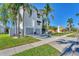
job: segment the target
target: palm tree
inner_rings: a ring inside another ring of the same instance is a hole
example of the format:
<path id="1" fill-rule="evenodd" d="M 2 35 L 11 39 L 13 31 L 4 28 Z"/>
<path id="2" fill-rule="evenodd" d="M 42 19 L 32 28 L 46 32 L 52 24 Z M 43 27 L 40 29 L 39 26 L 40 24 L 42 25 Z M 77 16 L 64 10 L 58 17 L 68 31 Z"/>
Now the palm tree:
<path id="1" fill-rule="evenodd" d="M 19 17 L 19 20 L 18 20 L 18 27 L 20 29 L 19 25 L 20 25 L 20 22 L 19 22 L 21 18 L 21 21 L 23 21 L 23 36 L 24 36 L 24 15 L 25 15 L 25 12 L 27 10 L 28 13 L 29 15 L 29 17 L 32 15 L 32 10 L 34 8 L 35 9 L 35 7 L 32 4 L 29 4 L 28 3 L 26 4 L 26 3 L 19 3 L 19 4 L 14 4 L 13 8 L 16 5 L 15 9 L 16 13 L 14 12 L 13 13 L 15 13 L 15 15 L 19 14 L 19 16 L 21 16 L 19 12 L 19 9 L 22 6 L 23 7 L 23 18 L 22 17 Z M 20 33 L 18 32 L 18 34 Z M 16 14 L 16 13 L 18 13 Z M 17 25 L 17 23 L 16 24 Z M 17 29 L 16 29 L 17 30 Z"/>
<path id="2" fill-rule="evenodd" d="M 10 11 L 8 13 L 8 17 L 12 19 L 16 25 L 16 34 L 19 38 L 19 33 L 20 25 L 19 27 L 20 23 L 19 20 L 20 22 L 20 16 L 19 9 L 21 5 L 22 4 L 15 3 L 11 3 L 13 4 L 8 4 L 8 9 L 6 10 Z"/>
<path id="3" fill-rule="evenodd" d="M 24 35 L 24 17 L 26 9 L 30 17 L 32 14 L 32 8 L 36 9 L 35 8 L 35 7 L 30 4 L 22 3 L 17 4 L 19 3 L 14 3 L 16 4 L 11 4 L 9 7 L 10 11 L 11 10 L 10 14 L 11 13 L 14 15 L 12 16 L 15 21 L 17 26 L 16 29 L 17 31 L 18 29 L 17 34 L 18 36 L 19 34 L 20 25 L 19 27 L 20 24 L 20 18 L 22 22 L 23 20 L 23 37 Z M 23 18 L 22 18 L 20 13 L 19 10 L 20 7 L 23 7 Z M 19 18 L 18 20 L 16 16 L 17 16 L 18 14 Z M 17 21 L 18 21 L 18 22 L 17 23 Z"/>
<path id="4" fill-rule="evenodd" d="M 22 3 L 20 4 L 23 8 L 23 19 L 21 16 L 21 18 L 23 22 L 23 34 L 22 34 L 24 37 L 24 18 L 25 12 L 27 9 L 27 11 L 29 15 L 29 18 L 32 14 L 32 9 L 35 9 L 37 12 L 37 8 L 31 4 L 26 3 Z"/>
<path id="5" fill-rule="evenodd" d="M 8 27 L 6 26 L 8 21 L 8 14 L 7 16 L 8 10 L 7 11 L 8 7 L 7 9 L 8 5 L 9 4 L 1 4 L 0 11 L 1 16 L 0 17 L 2 19 L 0 19 L 3 23 L 4 26 L 5 24 L 5 32 L 8 33 Z"/>
<path id="6" fill-rule="evenodd" d="M 51 18 L 54 19 L 54 16 L 49 14 L 54 10 L 49 6 L 51 5 L 47 4 L 46 4 L 43 10 L 43 12 L 46 16 L 47 22 L 48 20 L 47 25 L 47 31 L 49 29 L 49 25 L 50 21 L 49 20 L 49 16 L 53 17 Z"/>
<path id="7" fill-rule="evenodd" d="M 76 16 L 79 16 L 79 13 L 76 13 Z"/>
<path id="8" fill-rule="evenodd" d="M 20 30 L 20 26 L 19 25 L 20 25 L 20 20 L 23 21 L 23 36 L 24 36 L 24 15 L 25 15 L 25 13 L 26 9 L 30 17 L 32 15 L 32 10 L 34 8 L 35 10 L 37 10 L 37 8 L 31 4 L 25 4 L 25 3 L 12 3 L 11 5 L 9 2 L 8 4 L 2 4 L 6 6 L 5 8 L 6 8 L 7 11 L 9 12 L 5 14 L 3 14 L 7 16 L 7 18 L 11 18 L 14 24 L 15 23 L 16 24 L 16 35 L 19 36 L 19 33 L 20 31 L 19 30 Z M 21 17 L 19 10 L 20 7 L 23 6 L 23 18 Z M 17 18 L 18 15 L 18 18 Z M 5 19 L 7 19 L 5 18 Z M 4 10 L 5 10 L 5 9 Z M 2 10 L 3 11 L 3 10 Z M 2 13 L 3 13 L 3 12 Z M 7 15 L 6 14 L 7 14 Z"/>
<path id="9" fill-rule="evenodd" d="M 70 18 L 67 20 L 67 24 L 69 31 L 70 32 L 73 25 L 71 24 L 73 24 L 73 20 L 74 19 Z"/>

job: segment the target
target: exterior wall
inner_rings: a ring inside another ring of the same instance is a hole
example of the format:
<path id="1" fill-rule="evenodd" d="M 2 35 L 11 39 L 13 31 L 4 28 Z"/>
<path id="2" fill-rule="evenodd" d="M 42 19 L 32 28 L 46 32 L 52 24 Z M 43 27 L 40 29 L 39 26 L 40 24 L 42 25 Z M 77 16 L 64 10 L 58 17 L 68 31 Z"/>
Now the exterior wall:
<path id="1" fill-rule="evenodd" d="M 14 36 L 16 35 L 16 25 L 13 26 L 13 27 L 9 29 L 9 35 Z"/>
<path id="2" fill-rule="evenodd" d="M 33 11 L 32 15 L 30 17 L 29 14 L 27 12 L 25 13 L 24 20 L 24 32 L 25 30 L 24 35 L 33 34 L 36 32 L 36 34 L 43 34 L 41 33 L 42 31 L 42 17 L 38 18 L 37 17 L 37 12 Z M 39 26 L 37 22 L 38 21 L 40 21 L 41 22 Z"/>
<path id="3" fill-rule="evenodd" d="M 25 13 L 24 18 L 24 26 L 27 27 L 33 27 L 32 19 L 29 15 Z"/>
<path id="4" fill-rule="evenodd" d="M 11 28 L 9 31 L 9 35 L 14 36 L 15 35 L 15 31 L 14 28 Z"/>
<path id="5" fill-rule="evenodd" d="M 31 16 L 30 18 L 29 15 L 26 13 L 25 12 L 24 19 L 24 35 L 30 34 L 29 31 L 30 30 L 31 32 L 31 29 L 33 28 L 32 25 L 33 27 L 32 22 Z M 26 31 L 26 29 L 27 29 L 27 30 Z"/>
<path id="6" fill-rule="evenodd" d="M 3 22 L 0 21 L 0 33 L 5 33 L 5 26 L 3 26 Z"/>
<path id="7" fill-rule="evenodd" d="M 5 32 L 5 28 L 1 26 L 0 27 L 0 33 L 4 33 Z"/>

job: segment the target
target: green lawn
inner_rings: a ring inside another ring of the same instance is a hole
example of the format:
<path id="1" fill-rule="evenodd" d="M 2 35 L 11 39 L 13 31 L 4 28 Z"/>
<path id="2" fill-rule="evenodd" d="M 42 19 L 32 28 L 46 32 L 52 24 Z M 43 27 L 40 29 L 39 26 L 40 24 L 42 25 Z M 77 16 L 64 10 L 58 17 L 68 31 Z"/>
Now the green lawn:
<path id="1" fill-rule="evenodd" d="M 73 34 L 66 36 L 68 37 L 78 37 L 79 35 L 79 33 L 75 33 Z"/>
<path id="2" fill-rule="evenodd" d="M 3 49 L 12 47 L 21 45 L 31 43 L 38 41 L 40 40 L 37 39 L 29 36 L 18 38 L 15 39 L 15 38 L 8 36 L 10 35 L 4 34 L 0 34 L 0 50 Z"/>
<path id="3" fill-rule="evenodd" d="M 76 37 L 76 35 L 74 34 L 70 35 L 66 37 Z"/>
<path id="4" fill-rule="evenodd" d="M 47 44 L 45 45 L 44 45 L 30 49 L 17 54 L 14 55 L 18 56 L 55 56 L 59 55 L 60 52 L 56 49 Z"/>

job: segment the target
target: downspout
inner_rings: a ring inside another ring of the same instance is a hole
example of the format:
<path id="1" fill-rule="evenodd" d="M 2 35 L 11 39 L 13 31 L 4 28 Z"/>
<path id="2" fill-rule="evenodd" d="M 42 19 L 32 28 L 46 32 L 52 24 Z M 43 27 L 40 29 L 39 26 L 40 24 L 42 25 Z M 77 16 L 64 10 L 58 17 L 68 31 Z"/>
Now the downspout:
<path id="1" fill-rule="evenodd" d="M 25 11 L 24 6 L 23 4 L 23 37 L 25 35 L 24 32 L 24 19 L 25 13 L 24 15 Z"/>
<path id="2" fill-rule="evenodd" d="M 17 36 L 17 18 L 16 16 L 15 24 L 16 32 L 15 36 Z"/>
<path id="3" fill-rule="evenodd" d="M 50 28 L 48 26 L 49 26 L 49 23 L 48 22 L 50 22 L 47 20 L 47 30 L 46 30 L 48 35 L 48 29 Z M 48 19 L 48 18 L 47 18 Z"/>
<path id="4" fill-rule="evenodd" d="M 17 35 L 19 38 L 19 22 L 20 24 L 19 20 L 20 22 L 19 18 L 19 14 L 17 14 Z"/>

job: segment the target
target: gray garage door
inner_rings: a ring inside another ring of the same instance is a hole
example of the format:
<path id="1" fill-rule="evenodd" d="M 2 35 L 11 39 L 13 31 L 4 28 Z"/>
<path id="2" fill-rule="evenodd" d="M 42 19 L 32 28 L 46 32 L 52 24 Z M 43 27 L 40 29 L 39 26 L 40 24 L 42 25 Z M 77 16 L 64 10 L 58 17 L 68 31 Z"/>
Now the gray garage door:
<path id="1" fill-rule="evenodd" d="M 33 28 L 26 28 L 26 34 L 33 34 Z"/>
<path id="2" fill-rule="evenodd" d="M 36 34 L 39 35 L 40 33 L 40 29 L 36 29 Z"/>

